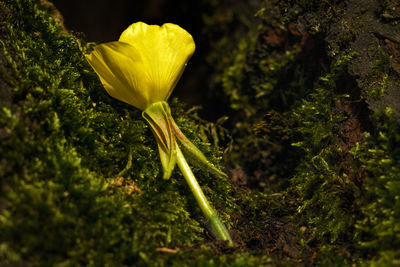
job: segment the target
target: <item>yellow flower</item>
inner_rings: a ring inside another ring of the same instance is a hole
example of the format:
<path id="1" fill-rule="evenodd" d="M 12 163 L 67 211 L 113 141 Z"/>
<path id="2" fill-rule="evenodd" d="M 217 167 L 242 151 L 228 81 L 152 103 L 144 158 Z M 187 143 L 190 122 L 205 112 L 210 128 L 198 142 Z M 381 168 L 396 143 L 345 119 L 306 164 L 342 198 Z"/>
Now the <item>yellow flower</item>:
<path id="1" fill-rule="evenodd" d="M 170 178 L 176 164 L 180 168 L 201 209 L 210 223 L 218 239 L 227 240 L 232 247 L 233 243 L 229 234 L 216 212 L 209 203 L 201 189 L 182 152 L 180 146 L 196 163 L 209 171 L 221 176 L 227 176 L 209 162 L 203 154 L 181 131 L 172 117 L 169 105 L 166 101 L 169 97 L 183 72 L 187 62 L 194 52 L 195 46 L 192 36 L 178 25 L 167 23 L 160 27 L 156 25 L 149 25 L 139 22 L 131 25 L 121 34 L 119 41 L 97 45 L 92 53 L 85 57 L 98 75 L 104 87 L 111 96 L 126 103 L 143 110 L 142 115 L 150 125 L 157 142 L 162 166 L 164 171 L 163 176 L 164 180 Z"/>
<path id="2" fill-rule="evenodd" d="M 100 78 L 103 85 L 109 94 L 113 97 L 140 109 L 145 110 L 150 104 L 161 101 L 166 101 L 169 97 L 177 83 L 188 61 L 194 52 L 195 46 L 192 36 L 186 31 L 177 25 L 169 23 L 163 24 L 161 27 L 156 25 L 148 25 L 142 22 L 138 22 L 129 26 L 121 35 L 118 41 L 97 45 L 91 54 L 85 55 L 88 61 Z"/>

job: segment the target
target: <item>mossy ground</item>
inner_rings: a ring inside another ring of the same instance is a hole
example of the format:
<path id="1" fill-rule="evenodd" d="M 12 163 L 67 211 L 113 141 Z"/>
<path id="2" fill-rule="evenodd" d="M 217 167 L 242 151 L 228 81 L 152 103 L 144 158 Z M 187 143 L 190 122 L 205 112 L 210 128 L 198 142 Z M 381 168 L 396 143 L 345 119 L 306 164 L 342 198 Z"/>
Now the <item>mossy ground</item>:
<path id="1" fill-rule="evenodd" d="M 83 56 L 93 46 L 65 31 L 56 21 L 51 7 L 35 0 L 1 0 L 0 5 L 0 32 L 2 37 L 0 59 L 0 264 L 12 266 L 216 266 L 318 265 L 322 266 L 369 265 L 381 266 L 400 264 L 400 214 L 399 151 L 400 133 L 398 100 L 399 72 L 397 54 L 399 50 L 399 7 L 396 1 L 334 1 L 253 1 L 258 10 L 256 18 L 246 19 L 250 11 L 245 11 L 247 1 L 208 1 L 214 10 L 204 15 L 206 35 L 210 34 L 212 52 L 207 58 L 215 73 L 211 87 L 215 97 L 222 97 L 223 117 L 218 124 L 206 122 L 175 99 L 170 102 L 173 115 L 182 130 L 214 163 L 218 163 L 226 144 L 223 162 L 229 172 L 230 180 L 218 179 L 194 167 L 195 175 L 230 230 L 236 245 L 233 249 L 212 239 L 202 216 L 181 175 L 176 171 L 169 181 L 162 180 L 156 143 L 139 111 L 109 97 Z"/>

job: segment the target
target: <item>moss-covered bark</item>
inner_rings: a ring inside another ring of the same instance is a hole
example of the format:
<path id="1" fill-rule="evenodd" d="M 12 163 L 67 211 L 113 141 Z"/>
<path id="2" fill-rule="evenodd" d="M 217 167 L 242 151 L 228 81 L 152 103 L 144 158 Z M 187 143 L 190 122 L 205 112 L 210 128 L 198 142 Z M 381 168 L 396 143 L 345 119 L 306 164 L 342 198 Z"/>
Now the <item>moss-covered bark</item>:
<path id="1" fill-rule="evenodd" d="M 223 89 L 231 109 L 226 115 L 230 116 L 234 143 L 230 152 L 230 162 L 235 168 L 233 174 L 238 173 L 247 185 L 269 192 L 282 191 L 294 198 L 297 211 L 292 218 L 296 223 L 298 235 L 306 252 L 301 258 L 307 258 L 307 251 L 313 251 L 313 262 L 325 265 L 349 265 L 356 263 L 381 266 L 398 264 L 400 214 L 398 208 L 400 191 L 398 186 L 400 174 L 397 167 L 399 160 L 398 140 L 399 112 L 399 73 L 398 64 L 400 27 L 399 22 L 400 7 L 397 1 L 283 1 L 264 1 L 257 15 L 260 19 L 257 29 L 244 37 L 236 39 L 237 47 L 234 54 L 218 71 L 215 80 L 217 86 Z"/>

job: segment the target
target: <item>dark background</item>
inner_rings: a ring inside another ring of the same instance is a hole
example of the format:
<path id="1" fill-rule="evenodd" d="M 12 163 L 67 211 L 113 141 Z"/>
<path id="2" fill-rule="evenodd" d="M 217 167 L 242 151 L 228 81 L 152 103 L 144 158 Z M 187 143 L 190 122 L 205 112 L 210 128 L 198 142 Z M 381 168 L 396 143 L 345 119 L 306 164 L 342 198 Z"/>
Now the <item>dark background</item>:
<path id="1" fill-rule="evenodd" d="M 202 105 L 207 107 L 200 112 L 202 117 L 210 120 L 214 120 L 218 118 L 222 112 L 217 99 L 212 100 L 207 96 L 209 91 L 209 82 L 212 71 L 204 58 L 208 52 L 207 41 L 202 37 L 203 19 L 201 15 L 208 11 L 201 1 L 167 0 L 149 0 L 145 1 L 115 0 L 99 0 L 95 1 L 73 0 L 53 0 L 52 2 L 62 15 L 64 19 L 64 24 L 68 30 L 75 32 L 78 34 L 83 34 L 83 38 L 90 42 L 106 42 L 118 40 L 120 34 L 131 24 L 138 21 L 142 21 L 148 24 L 156 24 L 161 25 L 168 22 L 177 24 L 189 32 L 194 38 L 196 45 L 196 50 L 172 95 L 178 98 L 189 105 Z"/>

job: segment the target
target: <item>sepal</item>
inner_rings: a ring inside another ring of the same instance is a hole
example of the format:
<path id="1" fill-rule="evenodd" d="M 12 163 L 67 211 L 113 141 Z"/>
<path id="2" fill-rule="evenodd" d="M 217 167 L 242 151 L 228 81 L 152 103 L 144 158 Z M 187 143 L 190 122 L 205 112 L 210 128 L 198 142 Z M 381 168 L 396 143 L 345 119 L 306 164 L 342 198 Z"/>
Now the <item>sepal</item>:
<path id="1" fill-rule="evenodd" d="M 184 135 L 178 126 L 172 118 L 172 129 L 174 133 L 176 138 L 181 146 L 183 152 L 191 162 L 204 170 L 209 172 L 217 176 L 226 178 L 227 176 L 226 174 L 217 168 L 210 162 L 207 159 L 201 151 Z"/>
<path id="2" fill-rule="evenodd" d="M 173 121 L 170 110 L 169 105 L 164 101 L 159 101 L 161 102 L 156 102 L 150 105 L 143 111 L 142 115 L 144 119 L 148 122 L 156 139 L 159 151 L 161 161 L 163 169 L 163 179 L 169 179 L 176 164 L 176 142 L 172 128 L 173 128 Z"/>

